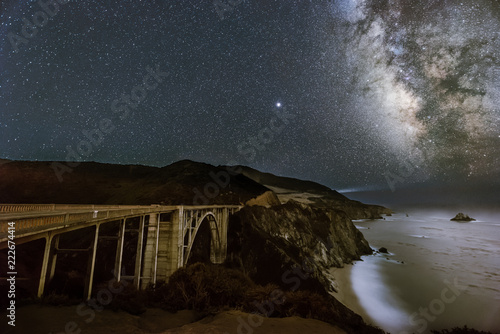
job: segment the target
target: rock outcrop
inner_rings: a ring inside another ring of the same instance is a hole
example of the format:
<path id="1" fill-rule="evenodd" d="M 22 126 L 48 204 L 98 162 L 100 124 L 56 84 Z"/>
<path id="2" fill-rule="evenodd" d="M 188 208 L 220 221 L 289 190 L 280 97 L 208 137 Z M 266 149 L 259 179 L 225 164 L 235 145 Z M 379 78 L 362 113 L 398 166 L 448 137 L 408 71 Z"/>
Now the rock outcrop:
<path id="1" fill-rule="evenodd" d="M 349 200 L 350 201 L 338 202 L 332 202 L 331 207 L 336 209 L 345 211 L 351 219 L 383 219 L 383 215 L 391 214 L 393 212 L 391 210 L 382 206 L 376 205 L 365 204 L 357 201 Z"/>
<path id="2" fill-rule="evenodd" d="M 346 213 L 340 210 L 319 208 L 289 200 L 286 204 L 269 208 L 257 206 L 244 208 L 233 216 L 229 226 L 228 237 L 228 258 L 229 262 L 245 271 L 256 283 L 261 284 L 273 283 L 285 289 L 297 286 L 315 291 L 333 291 L 327 268 L 342 267 L 346 264 L 359 259 L 361 255 L 373 253 L 361 232 L 357 230 Z"/>
<path id="3" fill-rule="evenodd" d="M 280 205 L 280 202 L 278 198 L 274 192 L 269 190 L 262 194 L 256 197 L 251 199 L 245 203 L 245 205 L 252 206 L 256 206 L 256 205 L 260 206 L 269 207 L 277 205 Z"/>
<path id="4" fill-rule="evenodd" d="M 470 217 L 466 214 L 462 213 L 459 213 L 453 218 L 449 220 L 453 221 L 475 221 L 476 219 Z"/>
<path id="5" fill-rule="evenodd" d="M 377 250 L 381 253 L 389 254 L 388 253 L 388 252 L 387 248 L 383 247 L 382 247 Z"/>

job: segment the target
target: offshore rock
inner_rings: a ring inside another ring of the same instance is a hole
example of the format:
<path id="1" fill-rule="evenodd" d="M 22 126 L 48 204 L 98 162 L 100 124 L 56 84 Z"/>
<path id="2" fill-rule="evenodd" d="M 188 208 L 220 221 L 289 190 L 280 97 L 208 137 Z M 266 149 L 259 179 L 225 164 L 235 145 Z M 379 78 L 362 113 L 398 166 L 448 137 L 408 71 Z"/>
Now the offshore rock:
<path id="1" fill-rule="evenodd" d="M 475 221 L 476 219 L 470 217 L 466 214 L 462 213 L 459 213 L 453 218 L 449 220 L 453 221 Z"/>

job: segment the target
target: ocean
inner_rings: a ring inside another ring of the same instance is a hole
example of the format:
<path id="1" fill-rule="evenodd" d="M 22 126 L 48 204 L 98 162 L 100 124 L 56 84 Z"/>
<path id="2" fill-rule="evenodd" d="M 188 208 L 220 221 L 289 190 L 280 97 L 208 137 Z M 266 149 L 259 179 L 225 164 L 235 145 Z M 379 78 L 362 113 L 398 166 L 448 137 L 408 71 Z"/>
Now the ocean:
<path id="1" fill-rule="evenodd" d="M 500 211 L 492 212 L 465 212 L 478 220 L 473 222 L 455 222 L 449 220 L 458 212 L 450 210 L 433 210 L 415 209 L 399 212 L 382 220 L 359 220 L 354 222 L 374 249 L 384 247 L 388 249 L 388 254 L 379 253 L 364 257 L 348 269 L 352 292 L 357 298 L 365 320 L 393 334 L 414 333 L 430 333 L 430 331 L 466 325 L 470 328 L 500 333 Z M 348 306 L 350 302 L 347 300 L 343 302 Z"/>

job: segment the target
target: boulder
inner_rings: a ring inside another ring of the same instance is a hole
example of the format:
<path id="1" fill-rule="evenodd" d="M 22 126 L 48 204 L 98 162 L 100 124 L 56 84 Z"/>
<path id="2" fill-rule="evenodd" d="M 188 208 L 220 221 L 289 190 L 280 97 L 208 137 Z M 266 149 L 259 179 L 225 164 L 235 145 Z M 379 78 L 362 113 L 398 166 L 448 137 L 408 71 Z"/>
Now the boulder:
<path id="1" fill-rule="evenodd" d="M 383 247 L 382 246 L 379 250 L 380 253 L 386 253 L 387 255 L 388 251 L 387 248 Z"/>

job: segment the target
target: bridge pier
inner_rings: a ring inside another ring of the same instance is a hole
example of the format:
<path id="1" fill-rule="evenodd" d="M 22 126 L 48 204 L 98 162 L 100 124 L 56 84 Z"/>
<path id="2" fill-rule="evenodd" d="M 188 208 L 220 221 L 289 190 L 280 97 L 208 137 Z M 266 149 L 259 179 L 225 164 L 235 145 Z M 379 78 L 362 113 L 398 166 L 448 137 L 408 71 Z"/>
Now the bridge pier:
<path id="1" fill-rule="evenodd" d="M 60 234 L 58 234 L 53 237 L 53 242 L 54 244 L 49 259 L 50 270 L 49 277 L 48 281 L 50 282 L 53 278 L 55 274 L 56 265 L 57 261 L 59 244 L 60 236 Z"/>
<path id="2" fill-rule="evenodd" d="M 158 251 L 158 242 L 159 220 L 159 214 L 149 214 L 149 221 L 147 227 L 147 236 L 143 259 L 142 262 L 142 276 L 140 280 L 140 284 L 141 288 L 146 288 L 150 284 L 156 284 L 157 257 Z"/>
<path id="3" fill-rule="evenodd" d="M 119 229 L 117 241 L 117 245 L 115 258 L 114 271 L 114 276 L 117 282 L 120 282 L 121 278 L 122 270 L 123 252 L 125 233 L 125 225 L 126 219 L 121 219 Z"/>
<path id="4" fill-rule="evenodd" d="M 100 224 L 97 224 L 96 226 L 94 238 L 91 248 L 91 252 L 89 256 L 89 260 L 87 268 L 87 275 L 85 281 L 85 285 L 84 296 L 85 300 L 89 300 L 91 296 L 92 292 L 92 287 L 93 283 L 95 266 L 97 249 L 98 243 L 99 234 L 99 230 Z"/>
<path id="5" fill-rule="evenodd" d="M 139 227 L 138 232 L 138 238 L 136 254 L 136 258 L 134 274 L 134 286 L 138 289 L 140 289 L 141 279 L 142 266 L 143 248 L 145 220 L 146 216 L 141 216 L 140 219 Z"/>
<path id="6" fill-rule="evenodd" d="M 52 236 L 50 232 L 46 233 L 48 234 L 45 238 L 45 246 L 43 260 L 42 265 L 39 282 L 38 292 L 37 294 L 38 298 L 42 298 L 45 288 L 46 281 L 49 265 L 50 260 L 52 253 Z"/>
<path id="7" fill-rule="evenodd" d="M 164 275 L 166 281 L 176 270 L 182 266 L 182 262 L 179 262 L 179 258 L 181 255 L 182 248 L 182 244 L 179 244 L 179 240 L 182 236 L 181 229 L 184 212 L 183 208 L 181 208 L 177 211 L 173 212 L 171 216 L 171 220 L 168 225 L 168 229 L 166 229 L 165 239 L 167 240 L 167 250 L 166 263 Z"/>
<path id="8" fill-rule="evenodd" d="M 174 211 L 169 214 L 150 216 L 150 223 L 153 218 L 156 222 L 156 226 L 149 226 L 145 249 L 142 262 L 142 270 L 145 277 L 142 277 L 140 287 L 145 288 L 149 284 L 156 284 L 157 281 L 167 281 L 171 274 L 179 268 L 179 249 L 178 242 L 180 214 L 179 211 Z M 167 215 L 169 216 L 167 220 Z"/>

